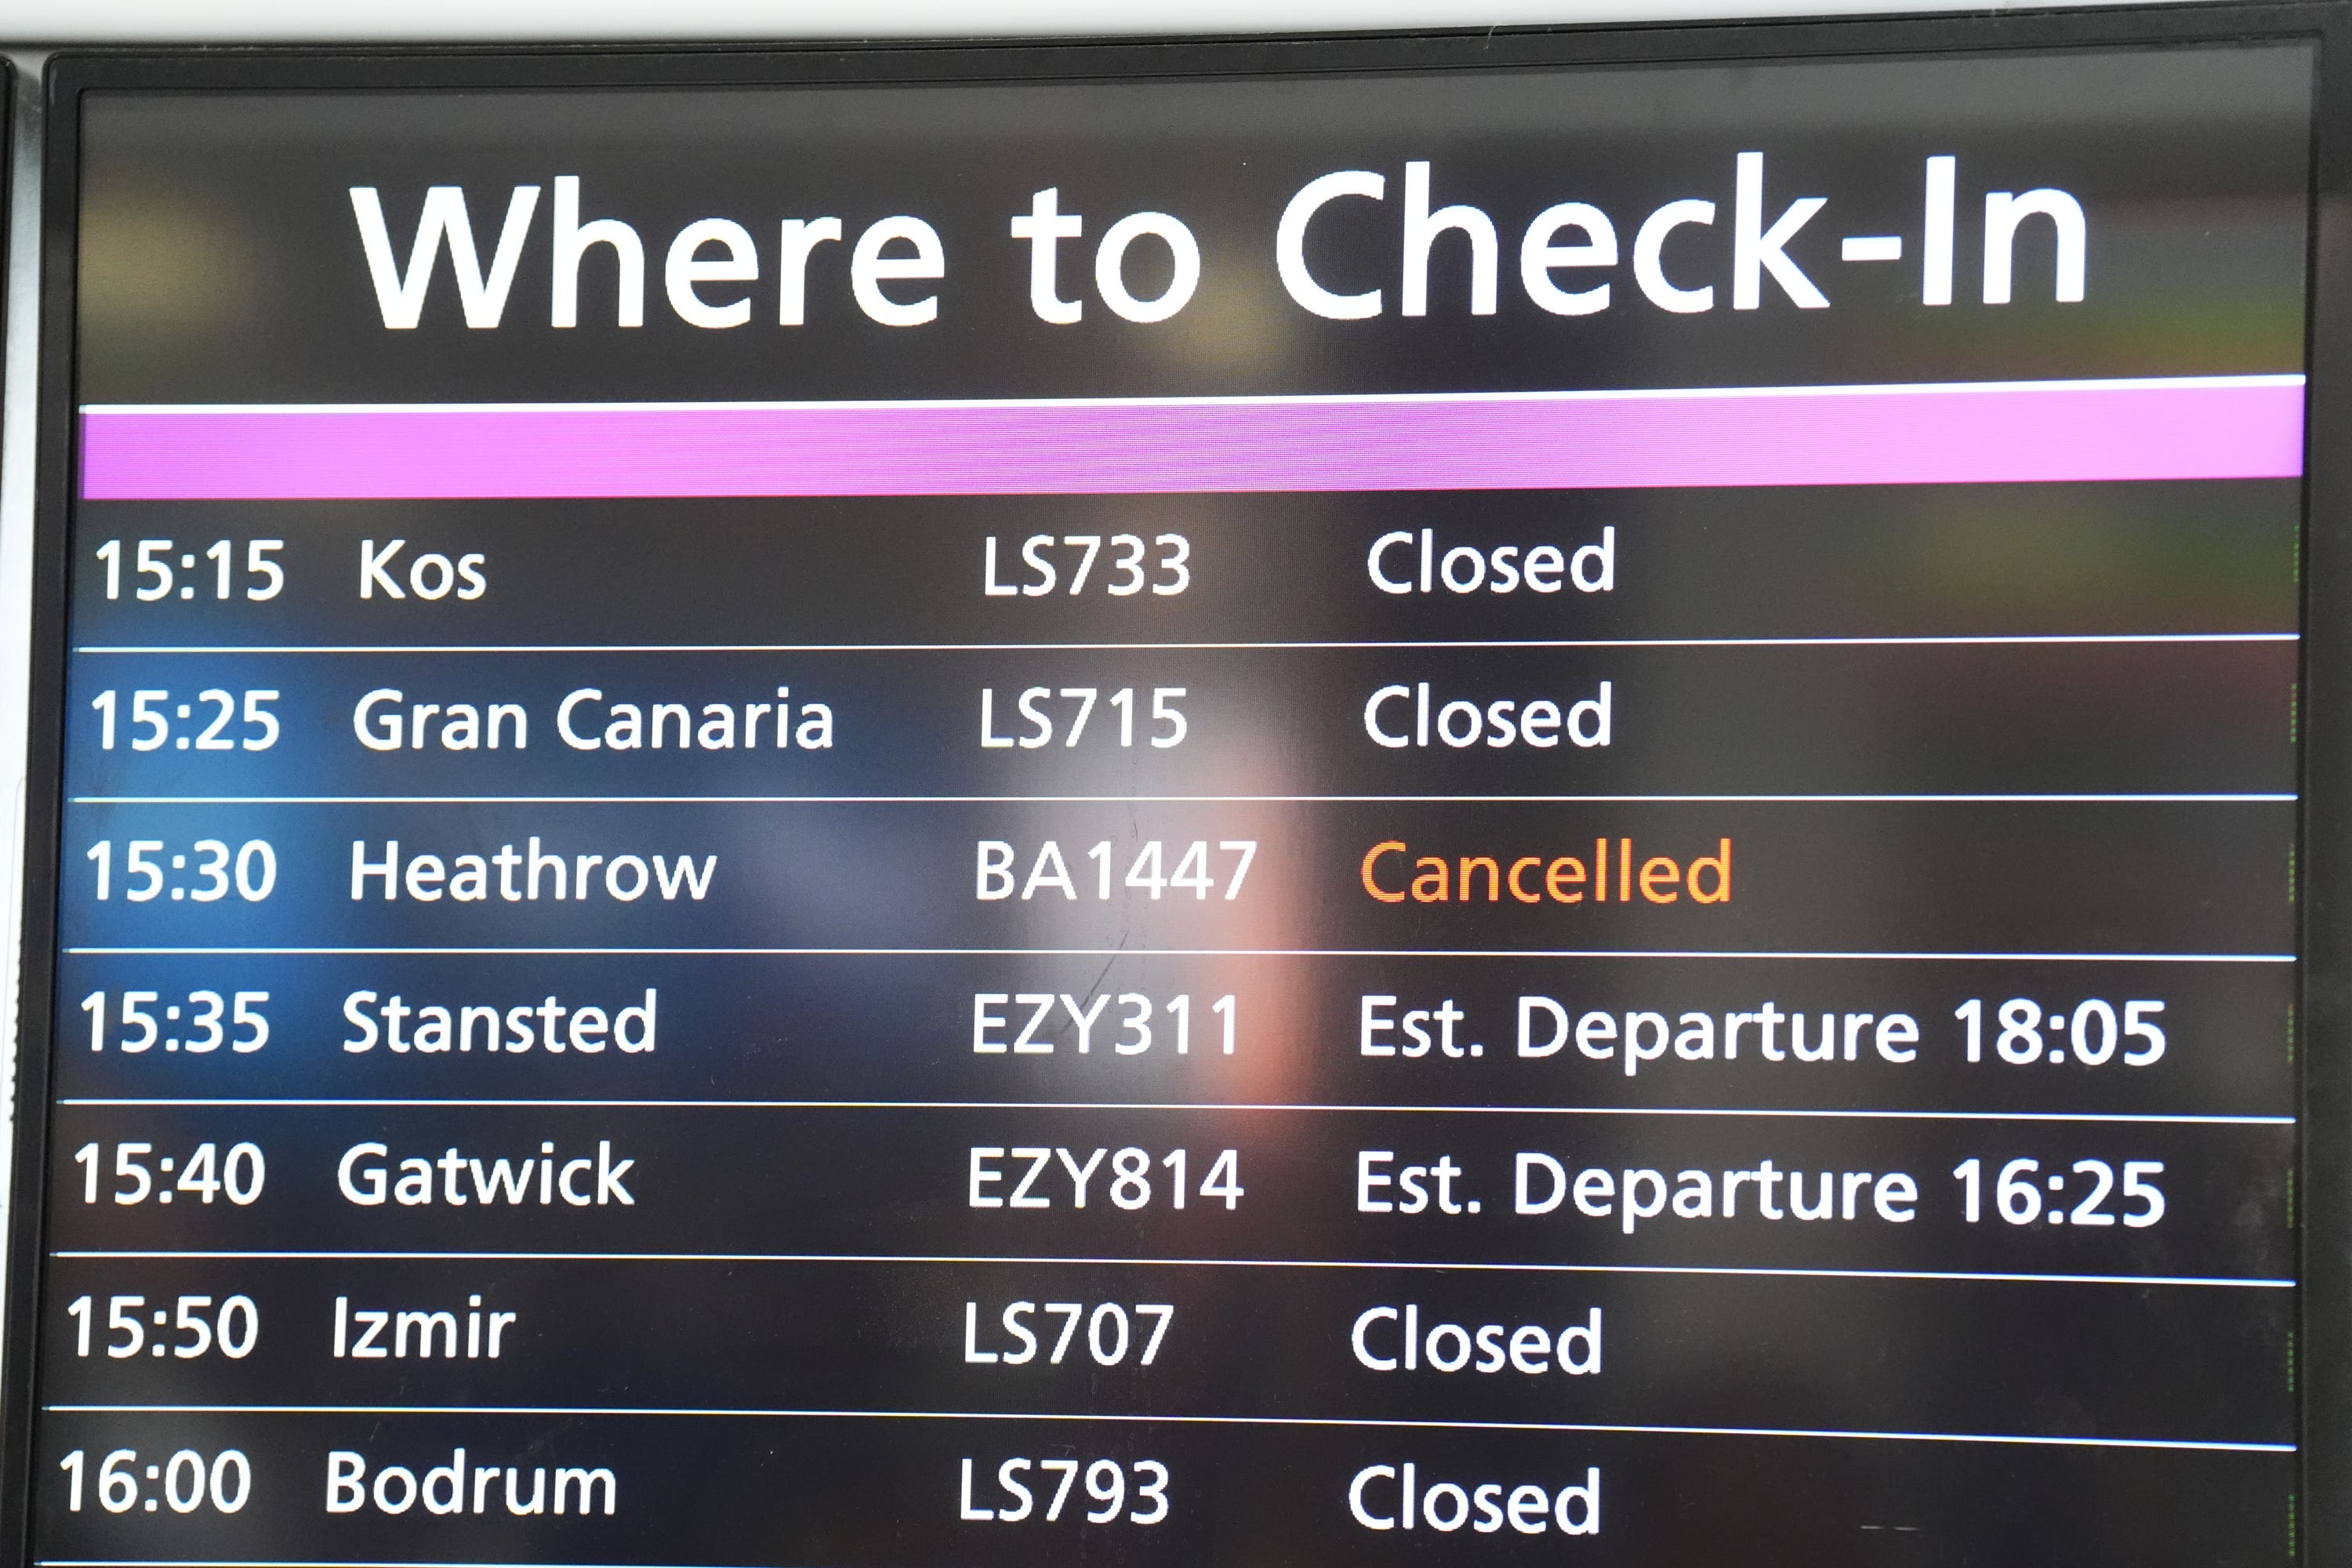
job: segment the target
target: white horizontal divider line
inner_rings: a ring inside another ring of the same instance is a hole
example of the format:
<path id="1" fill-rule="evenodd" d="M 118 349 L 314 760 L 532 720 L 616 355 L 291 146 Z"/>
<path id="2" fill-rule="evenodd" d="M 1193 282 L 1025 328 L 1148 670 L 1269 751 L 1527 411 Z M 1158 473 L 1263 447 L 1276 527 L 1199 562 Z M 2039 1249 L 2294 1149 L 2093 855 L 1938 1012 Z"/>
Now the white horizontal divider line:
<path id="1" fill-rule="evenodd" d="M 58 1099 L 60 1107 L 159 1108 L 163 1107 L 288 1108 L 350 1107 L 824 1110 L 1169 1111 L 1496 1115 L 1959 1121 L 2293 1127 L 2298 1120 L 2293 1115 L 1807 1109 L 1688 1108 L 1372 1104 L 1200 1101 L 1105 1102 L 989 1100 L 729 1100 L 447 1098 L 293 1098 L 242 1097 L 122 1098 L 84 1097 Z"/>
<path id="2" fill-rule="evenodd" d="M 1010 957 L 1197 958 L 1294 957 L 1297 958 L 1625 959 L 1808 961 L 1897 961 L 2236 963 L 2290 964 L 2298 961 L 2294 953 L 2159 953 L 1895 952 L 1790 952 L 1708 950 L 1412 949 L 1235 949 L 1114 947 L 692 947 L 654 946 L 379 946 L 76 945 L 63 949 L 72 956 L 258 955 L 301 956 L 450 955 Z"/>
<path id="3" fill-rule="evenodd" d="M 588 1564 L 568 1560 L 561 1563 L 480 1563 L 444 1560 L 349 1560 L 312 1555 L 299 1560 L 271 1560 L 246 1557 L 232 1559 L 184 1559 L 142 1558 L 100 1559 L 47 1558 L 34 1560 L 33 1568 L 724 1568 L 709 1564 Z"/>
<path id="4" fill-rule="evenodd" d="M 551 805 L 1103 804 L 2294 804 L 2301 797 L 2293 792 L 1762 794 L 1539 795 L 1528 794 L 1190 795 L 79 795 L 70 799 L 75 805 Z"/>
<path id="5" fill-rule="evenodd" d="M 2294 1289 L 2294 1279 L 1769 1267 L 1465 1261 L 1299 1259 L 1024 1255 L 990 1256 L 796 1253 L 691 1253 L 477 1250 L 336 1249 L 60 1248 L 47 1254 L 57 1260 L 188 1260 L 397 1261 L 776 1264 L 1279 1268 L 1891 1280 L 1903 1281 Z"/>
<path id="6" fill-rule="evenodd" d="M 297 1560 L 268 1560 L 247 1557 L 223 1560 L 143 1558 L 101 1559 L 47 1558 L 34 1559 L 34 1568 L 721 1568 L 716 1564 L 585 1564 L 569 1561 L 560 1563 L 469 1563 L 443 1560 L 419 1561 L 348 1560 L 314 1556 Z"/>
<path id="7" fill-rule="evenodd" d="M 2217 1440 L 1634 1424 L 1267 1415 L 976 1411 L 876 1410 L 822 1408 L 257 1405 L 52 1405 L 42 1407 L 52 1414 L 460 1415 L 671 1417 L 852 1420 L 1033 1422 L 1570 1433 L 1593 1435 L 1793 1438 L 2146 1449 L 2295 1453 L 2294 1444 Z"/>
<path id="8" fill-rule="evenodd" d="M 322 644 L 233 645 L 87 645 L 75 647 L 74 654 L 118 656 L 215 654 L 222 655 L 531 654 L 797 653 L 956 653 L 1083 651 L 1190 651 L 1724 648 L 1833 647 L 2292 643 L 2302 640 L 2299 631 L 2271 632 L 2029 634 L 1649 638 L 1404 639 L 1196 641 L 1001 642 L 960 643 L 331 645 Z"/>

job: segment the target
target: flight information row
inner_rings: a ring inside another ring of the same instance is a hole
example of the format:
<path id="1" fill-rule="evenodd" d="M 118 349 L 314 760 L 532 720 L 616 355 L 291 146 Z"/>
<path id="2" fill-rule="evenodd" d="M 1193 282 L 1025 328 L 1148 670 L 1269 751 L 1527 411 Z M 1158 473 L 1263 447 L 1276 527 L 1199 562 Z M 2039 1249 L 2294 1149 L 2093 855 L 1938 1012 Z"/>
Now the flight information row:
<path id="1" fill-rule="evenodd" d="M 2296 806 L 2291 795 L 2210 800 L 2158 798 L 1537 801 L 1325 800 L 863 801 L 72 804 L 63 816 L 61 940 L 68 948 L 663 948 L 1212 952 L 1490 950 L 2259 956 L 2291 951 Z"/>
<path id="2" fill-rule="evenodd" d="M 1503 1429 L 1459 1422 L 1062 1417 L 770 1411 L 597 1414 L 571 1405 L 461 1415 L 368 1404 L 251 1414 L 231 1410 L 93 1412 L 51 1406 L 40 1481 L 58 1559 L 141 1562 L 493 1560 L 667 1563 L 760 1561 L 785 1528 L 800 1551 L 835 1562 L 933 1560 L 1031 1565 L 1042 1551 L 1169 1563 L 1244 1558 L 1272 1538 L 1373 1563 L 1470 1562 L 1635 1563 L 1721 1549 L 1808 1561 L 1857 1531 L 1927 1531 L 1975 1555 L 2000 1556 L 2025 1544 L 2085 1565 L 2242 1559 L 2251 1521 L 2288 1541 L 2297 1461 L 2290 1445 L 2154 1444 L 2098 1436 L 1832 1434 L 1535 1423 Z M 1760 1495 L 1769 1505 L 1734 1521 L 1689 1505 L 1694 1488 Z"/>
<path id="3" fill-rule="evenodd" d="M 1040 641 L 1255 640 L 2294 632 L 2300 483 L 2275 481 L 1385 493 L 382 502 L 83 502 L 74 570 L 72 637 L 83 645 L 1013 644 Z"/>
<path id="4" fill-rule="evenodd" d="M 2175 1440 L 2290 1441 L 2293 1292 L 2279 1282 L 2147 1285 L 2136 1281 L 1625 1268 L 1570 1263 L 1505 1267 L 928 1259 L 899 1261 L 361 1255 L 324 1250 L 226 1257 L 166 1253 L 58 1257 L 50 1266 L 63 1311 L 43 1342 L 46 1373 L 61 1402 L 262 1406 L 300 1404 L 740 1407 L 755 1375 L 758 1399 L 781 1408 L 1411 1419 L 1437 1412 L 1461 1422 L 1575 1422 L 2119 1436 Z M 1756 1358 L 1769 1357 L 1777 1377 L 1754 1378 Z"/>
<path id="5" fill-rule="evenodd" d="M 52 1089 L 65 1098 L 609 1099 L 1727 1107 L 2272 1115 L 2291 1113 L 2296 1046 L 2293 965 L 2280 963 L 1451 956 L 1042 956 L 1027 954 L 70 954 L 61 961 Z"/>
<path id="6" fill-rule="evenodd" d="M 2292 792 L 2299 647 L 2291 634 L 2203 638 L 1516 648 L 1505 674 L 1492 647 L 1201 648 L 814 652 L 90 655 L 68 696 L 68 790 L 89 795 L 299 793 L 310 795 L 1161 794 L 1601 794 Z"/>
<path id="7" fill-rule="evenodd" d="M 198 1229 L 211 1248 L 282 1247 L 290 1237 L 331 1237 L 346 1251 L 463 1249 L 926 1257 L 967 1255 L 1454 1260 L 1941 1269 L 2276 1279 L 2293 1272 L 2292 1119 L 2002 1117 L 1923 1114 L 1217 1108 L 562 1103 L 458 1100 L 415 1105 L 67 1103 L 56 1110 L 50 1160 L 61 1247 L 172 1248 Z"/>

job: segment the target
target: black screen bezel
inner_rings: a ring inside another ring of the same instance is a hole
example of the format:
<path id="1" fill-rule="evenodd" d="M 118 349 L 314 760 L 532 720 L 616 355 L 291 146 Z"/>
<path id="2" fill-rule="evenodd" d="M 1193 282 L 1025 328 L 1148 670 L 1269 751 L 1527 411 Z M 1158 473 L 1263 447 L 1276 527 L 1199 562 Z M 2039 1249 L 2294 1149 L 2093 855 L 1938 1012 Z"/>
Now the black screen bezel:
<path id="1" fill-rule="evenodd" d="M 2321 1565 L 2352 1567 L 2352 0 L 2269 0 L 2254 3 L 1851 19 L 1286 37 L 1086 41 L 325 49 L 272 47 L 60 53 L 46 68 L 31 640 L 13 1183 L 0 1351 L 0 1568 L 30 1563 L 39 1302 L 44 1283 L 67 648 L 68 533 L 75 477 L 76 312 L 81 98 L 86 92 L 862 85 L 1385 72 L 1564 65 L 1603 66 L 2304 39 L 2316 47 L 2305 363 L 2308 375 L 2300 696 L 2303 744 L 2294 882 L 2298 920 L 2299 1117 L 2294 1218 L 2301 1270 L 2294 1379 L 2300 1399 L 2299 1495 L 2286 1530 L 2292 1553 Z"/>

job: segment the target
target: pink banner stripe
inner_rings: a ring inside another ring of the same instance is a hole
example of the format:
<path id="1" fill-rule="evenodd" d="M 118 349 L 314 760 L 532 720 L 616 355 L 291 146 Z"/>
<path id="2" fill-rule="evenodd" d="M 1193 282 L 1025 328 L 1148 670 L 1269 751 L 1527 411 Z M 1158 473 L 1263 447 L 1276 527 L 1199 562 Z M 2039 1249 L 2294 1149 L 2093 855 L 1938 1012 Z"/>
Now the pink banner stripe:
<path id="1" fill-rule="evenodd" d="M 2303 472 L 2304 392 L 2299 376 L 2194 380 L 1552 395 L 1093 402 L 277 408 L 91 408 L 83 414 L 83 495 L 91 500 L 568 498 L 1559 489 L 2282 478 Z"/>

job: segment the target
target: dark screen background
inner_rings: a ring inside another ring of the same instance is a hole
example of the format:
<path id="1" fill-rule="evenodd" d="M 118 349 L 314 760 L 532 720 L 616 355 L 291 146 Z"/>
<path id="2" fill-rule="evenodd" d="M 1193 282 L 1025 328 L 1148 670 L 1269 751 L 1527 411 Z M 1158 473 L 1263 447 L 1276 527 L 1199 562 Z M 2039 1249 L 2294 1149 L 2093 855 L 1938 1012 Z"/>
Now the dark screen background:
<path id="1" fill-rule="evenodd" d="M 34 1487 L 37 1553 L 56 1561 L 392 1563 L 2284 1563 L 2294 1552 L 2294 855 L 2301 485 L 2268 480 L 1685 490 L 753 500 L 83 501 L 75 505 L 48 1232 Z M 1783 385 L 2295 373 L 2303 367 L 2312 56 L 2273 47 L 1284 79 L 638 90 L 92 93 L 83 108 L 76 397 L 84 405 L 1151 396 Z M 1568 1169 L 1909 1173 L 1914 1220 L 1654 1222 L 1509 1213 L 1515 1158 L 1541 1152 Z M 1361 858 L 1390 838 L 1440 856 L 1580 853 L 1622 839 L 1687 860 L 1736 840 L 1738 893 L 1726 907 L 1375 903 Z M 1510 1049 L 1526 995 L 1586 1011 L 1913 1015 L 1918 1058 L 1623 1061 Z M 351 897 L 351 845 L 482 856 L 538 838 L 555 852 L 718 857 L 707 900 L 466 904 Z M 502 326 L 466 328 L 444 262 L 416 331 L 382 327 L 345 191 L 379 186 L 402 266 L 426 185 L 463 184 L 485 254 L 514 184 L 544 187 Z M 620 1008 L 659 992 L 659 1047 L 632 1055 L 354 1053 L 349 998 Z M 1097 1149 L 1237 1152 L 1244 1198 L 1121 1209 L 1013 1211 L 967 1203 L 973 1147 Z M 1719 213 L 1669 242 L 1667 272 L 1717 309 L 1665 314 L 1617 266 L 1607 312 L 1547 316 L 1518 288 L 1517 236 L 1554 202 L 1598 204 L 1628 255 L 1644 215 L 1694 196 Z M 831 751 L 589 752 L 555 739 L 563 694 L 740 704 L 786 685 L 839 715 Z M 1385 751 L 1365 736 L 1366 693 L 1423 679 L 1465 696 L 1587 695 L 1609 680 L 1617 731 L 1604 751 Z M 338 1164 L 370 1142 L 388 1156 L 632 1159 L 630 1205 L 357 1206 L 338 1193 Z M 776 220 L 924 216 L 947 255 L 934 324 L 883 328 L 850 302 L 847 243 L 816 252 L 806 326 L 773 324 Z M 1257 840 L 1243 895 L 975 900 L 975 844 L 1112 848 Z M 1475 546 L 1618 539 L 1617 587 L 1546 599 L 1381 595 L 1362 562 L 1382 533 L 1426 528 Z M 1079 682 L 1185 689 L 1192 737 L 1169 752 L 980 749 L 974 694 Z M 1381 1303 L 1433 1322 L 1609 1326 L 1597 1374 L 1370 1372 L 1349 1330 Z M 983 596 L 982 540 L 1125 532 L 1188 537 L 1193 585 L 1168 598 Z M 1598 1534 L 1368 1530 L 1349 1517 L 1350 1478 L 1412 1463 L 1422 1486 L 1603 1486 Z M 2045 1014 L 2160 999 L 2168 1048 L 2150 1065 L 1964 1058 L 1957 1009 L 2021 997 Z M 104 750 L 92 701 L 138 689 L 275 689 L 282 739 L 262 752 Z M 1013 1366 L 971 1360 L 1013 1300 L 1173 1305 L 1160 1360 Z M 971 1520 L 1003 1461 L 1163 1463 L 1172 1510 L 1161 1523 Z M 250 1055 L 91 1050 L 84 997 L 268 992 L 269 1044 Z M 268 603 L 109 599 L 96 549 L 280 538 L 288 587 Z M 1091 297 L 1093 238 L 1139 210 L 1178 214 L 1201 243 L 1200 293 L 1165 324 L 1121 323 Z M 1731 310 L 1735 155 L 1766 152 L 1765 221 L 1803 195 L 1830 200 L 1787 249 L 1833 304 Z M 1147 997 L 1155 1049 L 976 1053 L 975 996 Z M 2147 1228 L 2000 1220 L 1991 1173 L 2160 1163 L 2167 1216 Z M 257 1202 L 87 1203 L 78 1149 L 266 1150 Z M 579 328 L 549 326 L 547 228 L 558 174 L 646 245 L 646 325 L 616 328 L 609 249 L 584 263 Z M 1405 162 L 1499 229 L 1499 310 L 1474 318 L 1461 237 L 1437 243 L 1426 319 L 1396 315 Z M 663 301 L 661 256 L 679 226 L 712 215 L 743 223 L 761 247 L 749 326 L 689 328 Z M 2047 223 L 2021 231 L 2015 303 L 1979 302 L 1986 190 L 2072 192 L 2090 234 L 2087 298 L 2054 302 Z M 1327 207 L 1307 254 L 1328 288 L 1387 291 L 1377 321 L 1319 321 L 1282 292 L 1273 233 L 1291 193 L 1338 168 L 1384 172 L 1389 198 Z M 415 700 L 519 703 L 534 726 L 522 752 L 370 751 L 352 710 L 383 687 Z M 105 1355 L 109 1302 L 242 1294 L 263 1325 L 249 1356 Z M 335 1355 L 337 1307 L 458 1310 L 517 1312 L 501 1360 Z M 124 900 L 125 845 L 273 844 L 267 900 Z M 238 1450 L 254 1476 L 243 1509 L 101 1503 L 98 1465 Z M 484 1510 L 327 1510 L 332 1452 L 383 1468 L 492 1467 Z M 359 599 L 361 541 L 487 555 L 492 591 L 475 603 Z M 1061 267 L 1079 325 L 1038 322 L 1008 220 L 1049 184 L 1088 225 Z M 1479 1057 L 1370 1058 L 1358 1048 L 1365 996 L 1460 1005 Z M 1460 1163 L 1481 1213 L 1363 1213 L 1359 1158 Z M 1919 303 L 1922 162 L 1959 160 L 1954 305 Z M 616 1512 L 518 1515 L 505 1489 L 561 1466 L 614 1470 Z M 1842 263 L 1839 237 L 1895 233 L 1903 262 Z M 1989 1185 L 1973 1224 L 1948 1172 L 1974 1157 Z M 1241 998 L 1237 1052 L 1208 1043 L 1218 996 Z M 100 903 L 86 852 L 105 840 L 119 880 Z M 1192 1005 L 1192 1051 L 1168 1050 L 1174 996 Z M 87 1354 L 66 1309 L 87 1295 L 100 1323 Z"/>
<path id="2" fill-rule="evenodd" d="M 638 91 L 92 97 L 85 110 L 79 393 L 83 403 L 1123 395 L 1766 384 L 2249 373 L 2300 368 L 2310 57 L 2276 47 L 2099 55 L 1174 82 Z M 467 331 L 445 272 L 419 331 L 383 331 L 357 249 L 346 187 L 379 186 L 402 262 L 425 186 L 466 185 L 485 255 L 514 184 L 542 185 L 535 237 L 499 329 Z M 1193 304 L 1157 327 L 1118 321 L 1097 301 L 1076 327 L 1043 324 L 1026 310 L 1027 252 L 1006 226 L 1048 184 L 1090 226 L 1064 256 L 1065 284 L 1087 290 L 1092 243 L 1118 216 L 1154 209 L 1180 216 L 1200 239 L 1203 279 Z M 1574 199 L 1608 211 L 1628 258 L 1640 218 L 1677 198 L 1714 199 L 1717 222 L 1669 241 L 1668 274 L 1683 286 L 1717 285 L 1716 310 L 1675 317 L 1642 302 L 1622 262 L 1609 311 L 1574 320 L 1544 315 L 1517 288 L 1517 237 L 1539 210 Z M 898 213 L 929 220 L 947 253 L 936 323 L 898 330 L 868 322 L 847 297 L 848 243 L 818 247 L 804 327 L 773 325 L 774 221 L 837 215 L 849 233 Z M 2094 286 L 2080 307 L 2051 302 L 2046 223 L 2021 241 L 2017 301 L 1996 310 L 1975 303 L 1984 190 L 2073 192 L 2095 237 Z M 1762 310 L 1729 310 L 1734 154 L 1765 150 L 1767 222 L 1801 195 L 1832 199 L 1788 250 L 1833 300 L 1829 310 L 1795 310 L 1768 279 Z M 1491 214 L 1504 244 L 1497 313 L 1467 312 L 1466 246 L 1451 236 L 1434 250 L 1428 318 L 1396 315 L 1403 163 L 1430 161 L 1433 204 L 1470 203 Z M 557 174 L 583 178 L 582 218 L 618 216 L 636 226 L 648 251 L 646 326 L 614 327 L 612 251 L 599 247 L 583 269 L 580 328 L 549 328 L 546 231 Z M 751 325 L 719 331 L 683 325 L 662 302 L 659 258 L 678 227 L 709 215 L 744 224 L 764 257 Z M 1338 292 L 1386 286 L 1389 314 L 1376 321 L 1321 321 L 1289 302 L 1272 267 L 1276 224 L 1289 196 L 1318 174 L 1348 168 L 1385 173 L 1388 200 L 1336 202 L 1311 232 L 1307 259 Z M 1922 161 L 1938 153 L 1960 158 L 1956 306 L 1916 310 Z M 1903 263 L 1841 264 L 1838 236 L 1909 233 Z"/>

